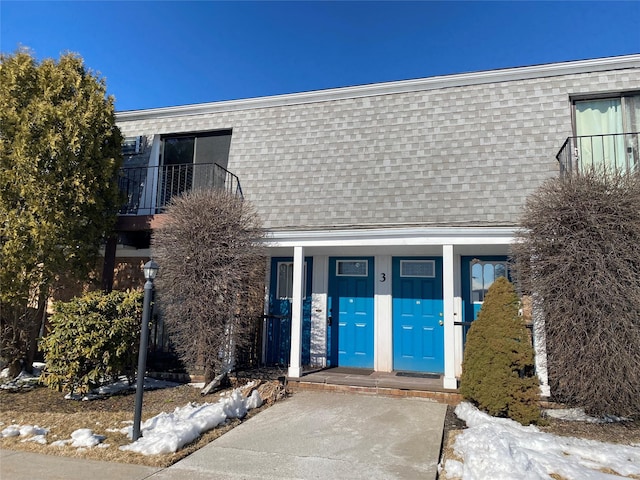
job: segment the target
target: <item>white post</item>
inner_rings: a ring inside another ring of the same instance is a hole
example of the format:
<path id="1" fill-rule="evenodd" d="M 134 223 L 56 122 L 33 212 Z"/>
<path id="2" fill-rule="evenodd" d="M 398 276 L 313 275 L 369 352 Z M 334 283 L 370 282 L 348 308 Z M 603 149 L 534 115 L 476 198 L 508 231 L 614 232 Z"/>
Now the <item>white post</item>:
<path id="1" fill-rule="evenodd" d="M 269 294 L 271 271 L 271 258 L 267 258 L 265 261 L 266 265 L 265 272 L 264 283 L 265 287 L 264 292 L 264 307 L 263 311 L 265 316 L 263 316 L 262 329 L 262 337 L 261 354 L 262 364 L 266 364 L 267 356 L 267 341 L 268 319 L 266 318 L 266 314 L 270 314 L 270 307 Z"/>
<path id="2" fill-rule="evenodd" d="M 392 257 L 388 255 L 375 256 L 375 302 L 374 359 L 375 371 L 388 372 L 393 371 L 393 361 L 392 296 Z"/>
<path id="3" fill-rule="evenodd" d="M 454 326 L 455 318 L 455 278 L 454 245 L 443 245 L 443 295 L 444 347 L 444 372 L 443 387 L 449 389 L 457 389 L 457 381 L 455 375 L 455 330 Z"/>
<path id="4" fill-rule="evenodd" d="M 328 276 L 328 256 L 313 256 L 312 281 L 311 329 L 311 350 L 310 354 L 312 366 L 321 367 L 326 367 L 327 363 L 327 298 Z"/>
<path id="5" fill-rule="evenodd" d="M 304 248 L 297 245 L 294 249 L 293 284 L 291 315 L 291 345 L 290 362 L 288 372 L 288 377 L 299 378 L 302 372 L 301 362 L 302 344 L 303 295 L 304 273 Z"/>
<path id="6" fill-rule="evenodd" d="M 540 304 L 541 300 L 537 294 L 533 294 L 532 316 L 533 316 L 533 332 L 536 371 L 540 381 L 540 394 L 545 397 L 550 397 L 550 386 L 548 382 L 548 370 L 546 344 L 545 323 L 545 319 L 543 311 Z"/>

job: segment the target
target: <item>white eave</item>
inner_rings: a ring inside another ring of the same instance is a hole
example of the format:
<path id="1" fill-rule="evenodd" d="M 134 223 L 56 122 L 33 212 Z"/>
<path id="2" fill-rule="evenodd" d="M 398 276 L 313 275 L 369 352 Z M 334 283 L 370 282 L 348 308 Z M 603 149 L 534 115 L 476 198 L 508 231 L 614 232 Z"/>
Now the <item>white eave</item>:
<path id="1" fill-rule="evenodd" d="M 629 55 L 511 68 L 448 75 L 408 80 L 389 82 L 280 95 L 190 105 L 126 111 L 116 113 L 117 121 L 132 121 L 154 118 L 200 115 L 223 112 L 302 104 L 401 93 L 519 80 L 620 69 L 640 68 L 640 54 Z"/>
<path id="2" fill-rule="evenodd" d="M 460 245 L 508 245 L 514 242 L 516 228 L 510 227 L 415 227 L 413 228 L 393 228 L 338 230 L 306 231 L 273 231 L 268 234 L 264 242 L 268 247 L 292 247 L 296 246 L 311 247 L 321 247 L 378 246 L 384 246 L 443 245 L 447 244 Z"/>

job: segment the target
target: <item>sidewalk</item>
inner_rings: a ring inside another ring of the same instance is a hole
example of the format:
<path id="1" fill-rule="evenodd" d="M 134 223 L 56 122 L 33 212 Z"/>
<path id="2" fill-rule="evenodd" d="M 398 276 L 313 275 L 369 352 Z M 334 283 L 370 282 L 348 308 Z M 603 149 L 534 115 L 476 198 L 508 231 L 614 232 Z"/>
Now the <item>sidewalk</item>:
<path id="1" fill-rule="evenodd" d="M 436 477 L 446 406 L 419 398 L 391 398 L 378 396 L 302 391 L 255 416 L 186 458 L 166 469 L 1 451 L 0 477 L 18 480 L 40 478 L 44 480 L 85 478 L 174 480 L 235 479 L 421 479 L 430 480 Z M 20 473 L 20 465 L 26 463 L 29 471 Z"/>

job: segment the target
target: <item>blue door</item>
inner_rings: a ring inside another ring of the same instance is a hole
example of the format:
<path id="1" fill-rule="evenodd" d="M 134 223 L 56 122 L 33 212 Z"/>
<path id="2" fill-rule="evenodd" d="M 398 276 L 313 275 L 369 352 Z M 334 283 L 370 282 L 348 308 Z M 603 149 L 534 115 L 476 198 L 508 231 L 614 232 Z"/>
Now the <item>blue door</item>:
<path id="1" fill-rule="evenodd" d="M 437 373 L 444 373 L 444 348 L 442 262 L 440 257 L 409 257 L 405 258 L 393 257 L 393 348 L 394 370 Z"/>
<path id="2" fill-rule="evenodd" d="M 462 297 L 463 301 L 462 305 L 463 309 L 462 316 L 464 324 L 463 329 L 463 342 L 466 342 L 466 336 L 472 322 L 476 319 L 484 301 L 484 298 L 489 288 L 498 277 L 505 276 L 511 280 L 508 268 L 508 256 L 463 256 L 461 259 Z"/>
<path id="3" fill-rule="evenodd" d="M 329 307 L 328 357 L 330 366 L 342 366 L 362 368 L 373 368 L 374 362 L 374 288 L 373 284 L 374 264 L 373 257 L 345 258 L 333 258 L 329 259 Z"/>
<path id="4" fill-rule="evenodd" d="M 291 324 L 291 309 L 293 286 L 293 259 L 289 257 L 274 257 L 271 261 L 271 268 L 269 298 L 269 312 L 267 317 L 266 334 L 267 338 L 266 351 L 266 364 L 288 366 L 290 359 Z M 305 281 L 303 287 L 304 296 L 303 301 L 302 344 L 302 365 L 310 365 L 311 312 L 311 295 L 312 257 L 305 257 Z"/>

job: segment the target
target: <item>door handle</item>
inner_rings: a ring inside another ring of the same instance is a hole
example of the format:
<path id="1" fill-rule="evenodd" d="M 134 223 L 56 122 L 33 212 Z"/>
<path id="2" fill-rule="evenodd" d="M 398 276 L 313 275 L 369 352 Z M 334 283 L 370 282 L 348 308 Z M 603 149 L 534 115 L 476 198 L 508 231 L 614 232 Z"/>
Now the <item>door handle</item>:
<path id="1" fill-rule="evenodd" d="M 442 327 L 444 323 L 441 319 L 439 322 L 440 327 L 441 325 Z"/>

